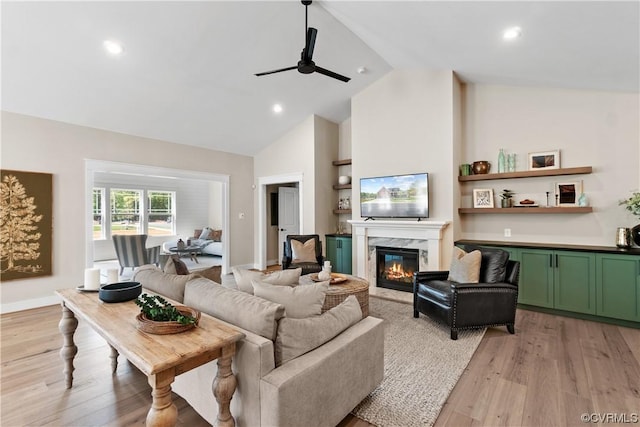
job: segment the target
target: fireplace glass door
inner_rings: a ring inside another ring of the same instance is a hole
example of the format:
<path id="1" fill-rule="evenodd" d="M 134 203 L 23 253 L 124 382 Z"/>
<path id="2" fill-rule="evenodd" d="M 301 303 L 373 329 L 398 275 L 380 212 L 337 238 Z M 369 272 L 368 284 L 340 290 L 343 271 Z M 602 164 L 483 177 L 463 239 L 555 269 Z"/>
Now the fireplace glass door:
<path id="1" fill-rule="evenodd" d="M 408 292 L 412 292 L 413 275 L 418 269 L 418 261 L 419 249 L 413 249 L 381 247 L 376 247 L 377 258 L 376 281 L 377 286 L 380 287 L 404 291 Z"/>

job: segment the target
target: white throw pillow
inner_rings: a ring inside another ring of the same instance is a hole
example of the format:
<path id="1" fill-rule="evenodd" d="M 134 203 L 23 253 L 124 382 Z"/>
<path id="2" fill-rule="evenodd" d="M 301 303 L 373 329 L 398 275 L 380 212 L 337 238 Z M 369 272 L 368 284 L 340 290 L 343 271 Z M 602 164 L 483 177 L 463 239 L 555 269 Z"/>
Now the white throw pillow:
<path id="1" fill-rule="evenodd" d="M 232 270 L 236 284 L 238 289 L 249 294 L 254 294 L 254 289 L 252 283 L 253 280 L 257 280 L 269 283 L 274 285 L 289 286 L 297 286 L 301 275 L 302 269 L 300 268 L 274 271 L 270 273 L 266 274 L 260 271 L 241 269 L 233 267 Z"/>
<path id="2" fill-rule="evenodd" d="M 449 272 L 448 280 L 460 283 L 478 283 L 479 281 L 481 260 L 481 253 L 478 249 L 468 253 L 458 247 L 454 247 L 454 251 Z"/>
<path id="3" fill-rule="evenodd" d="M 275 285 L 258 280 L 252 280 L 254 294 L 267 300 L 281 304 L 285 307 L 285 316 L 295 318 L 304 318 L 316 315 L 320 315 L 326 294 L 329 288 L 329 281 L 308 285 L 293 287 Z"/>
<path id="4" fill-rule="evenodd" d="M 315 251 L 315 239 L 310 239 L 303 243 L 297 240 L 291 239 L 292 257 L 292 262 L 317 262 Z"/>
<path id="5" fill-rule="evenodd" d="M 212 229 L 208 227 L 205 227 L 202 231 L 198 239 L 207 240 L 209 239 L 209 236 L 212 231 Z"/>
<path id="6" fill-rule="evenodd" d="M 359 304 L 355 296 L 351 295 L 341 303 L 319 316 L 315 316 L 303 319 L 296 319 L 288 317 L 281 318 L 278 324 L 277 336 L 275 342 L 275 361 L 277 366 L 308 352 L 327 342 L 351 326 L 359 322 L 362 318 L 362 312 Z"/>

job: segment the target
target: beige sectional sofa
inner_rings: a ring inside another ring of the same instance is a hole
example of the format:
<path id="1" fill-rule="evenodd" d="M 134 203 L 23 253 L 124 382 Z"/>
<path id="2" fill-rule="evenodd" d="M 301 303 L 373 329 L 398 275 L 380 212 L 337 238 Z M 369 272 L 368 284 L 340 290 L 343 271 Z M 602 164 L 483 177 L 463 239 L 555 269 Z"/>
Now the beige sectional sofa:
<path id="1" fill-rule="evenodd" d="M 384 368 L 384 336 L 382 320 L 371 317 L 361 318 L 360 309 L 355 298 L 319 316 L 308 319 L 284 320 L 284 306 L 236 289 L 230 289 L 205 278 L 167 274 L 153 266 L 144 266 L 135 273 L 134 280 L 141 282 L 143 287 L 167 296 L 215 317 L 235 327 L 246 335 L 239 343 L 232 367 L 238 382 L 237 389 L 231 402 L 231 410 L 238 426 L 335 426 L 382 381 Z M 178 376 L 172 386 L 173 391 L 186 399 L 193 408 L 213 425 L 217 415 L 217 406 L 212 393 L 212 381 L 218 371 L 215 361 Z M 280 364 L 277 362 L 276 353 L 281 356 L 283 343 L 292 336 L 291 331 L 314 339 L 332 333 L 316 330 L 324 326 L 345 322 L 348 317 L 351 325 L 315 348 Z M 308 333 L 303 331 L 303 327 L 310 327 Z"/>

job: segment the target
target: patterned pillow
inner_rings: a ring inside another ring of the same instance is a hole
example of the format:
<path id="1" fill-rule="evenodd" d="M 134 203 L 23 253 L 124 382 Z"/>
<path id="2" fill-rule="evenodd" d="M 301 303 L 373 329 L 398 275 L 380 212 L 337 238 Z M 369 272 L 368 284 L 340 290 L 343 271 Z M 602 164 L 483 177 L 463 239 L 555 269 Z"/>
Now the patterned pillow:
<path id="1" fill-rule="evenodd" d="M 195 229 L 194 231 L 193 238 L 198 239 L 199 239 L 199 238 L 202 233 L 202 229 Z"/>
<path id="2" fill-rule="evenodd" d="M 215 242 L 221 242 L 221 240 L 222 230 L 212 230 L 209 236 L 209 238 L 213 240 Z"/>
<path id="3" fill-rule="evenodd" d="M 292 262 L 317 262 L 315 251 L 315 246 L 316 244 L 315 239 L 310 239 L 303 243 L 297 240 L 291 239 L 292 257 Z"/>
<path id="4" fill-rule="evenodd" d="M 180 259 L 179 255 L 174 254 L 169 257 L 164 267 L 164 272 L 168 274 L 187 275 L 190 273 L 185 263 Z"/>

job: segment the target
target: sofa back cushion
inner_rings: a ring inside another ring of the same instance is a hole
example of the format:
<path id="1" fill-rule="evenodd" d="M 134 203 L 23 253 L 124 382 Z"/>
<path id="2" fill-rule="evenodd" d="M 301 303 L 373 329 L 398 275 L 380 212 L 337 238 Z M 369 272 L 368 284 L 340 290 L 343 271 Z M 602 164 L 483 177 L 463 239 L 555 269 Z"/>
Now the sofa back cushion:
<path id="1" fill-rule="evenodd" d="M 188 282 L 185 289 L 184 304 L 199 310 L 214 317 L 240 327 L 270 340 L 274 341 L 276 337 L 278 321 L 284 316 L 284 306 L 237 290 L 226 288 L 204 278 L 196 278 Z"/>
<path id="2" fill-rule="evenodd" d="M 243 269 L 233 267 L 232 270 L 236 284 L 238 289 L 249 294 L 254 294 L 254 289 L 252 283 L 253 280 L 269 283 L 274 285 L 293 286 L 297 286 L 301 275 L 302 269 L 300 268 L 274 271 L 266 274 L 260 271 Z"/>
<path id="3" fill-rule="evenodd" d="M 329 288 L 329 281 L 294 287 L 275 285 L 257 280 L 252 280 L 255 295 L 274 302 L 281 304 L 285 307 L 285 316 L 293 318 L 304 318 L 316 315 L 320 315 L 326 294 Z"/>
<path id="4" fill-rule="evenodd" d="M 300 319 L 286 317 L 280 320 L 275 345 L 275 354 L 276 366 L 279 366 L 322 345 L 362 319 L 362 312 L 359 304 L 355 296 L 351 295 L 341 303 L 321 315 Z"/>
<path id="5" fill-rule="evenodd" d="M 482 256 L 479 281 L 482 283 L 495 283 L 504 282 L 506 277 L 506 268 L 509 257 L 509 253 L 503 250 L 496 248 L 491 248 L 472 246 L 469 245 L 465 247 L 467 251 L 479 250 Z"/>
<path id="6" fill-rule="evenodd" d="M 186 283 L 190 280 L 196 277 L 194 274 L 180 275 L 165 273 L 154 265 L 145 265 L 136 270 L 133 276 L 132 280 L 141 283 L 142 287 L 179 302 L 183 304 Z"/>

